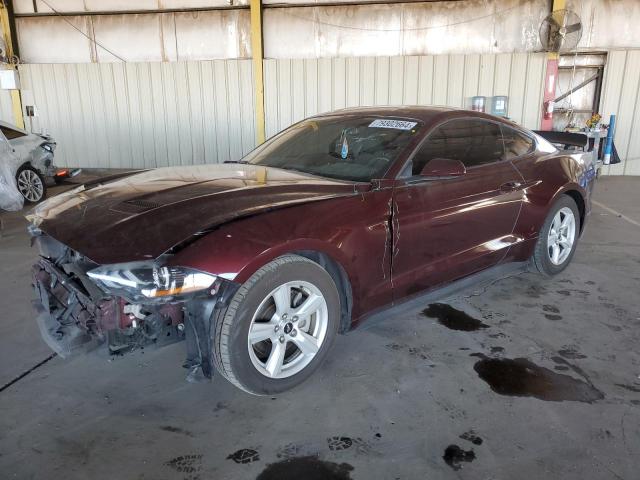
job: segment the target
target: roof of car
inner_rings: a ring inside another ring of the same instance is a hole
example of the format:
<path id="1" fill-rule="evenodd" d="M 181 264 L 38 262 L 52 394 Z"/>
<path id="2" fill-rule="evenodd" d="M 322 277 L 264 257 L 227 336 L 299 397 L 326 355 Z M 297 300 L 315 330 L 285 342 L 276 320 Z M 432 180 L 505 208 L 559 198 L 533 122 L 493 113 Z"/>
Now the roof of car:
<path id="1" fill-rule="evenodd" d="M 365 115 L 388 116 L 393 116 L 418 119 L 426 122 L 444 113 L 450 112 L 461 111 L 458 109 L 449 107 L 433 106 L 370 106 L 366 107 L 352 107 L 324 113 L 317 116 L 346 115 Z"/>
<path id="2" fill-rule="evenodd" d="M 508 118 L 499 117 L 481 112 L 466 109 L 441 106 L 371 106 L 369 107 L 352 107 L 324 113 L 316 115 L 316 118 L 321 117 L 341 115 L 360 115 L 407 118 L 416 119 L 423 122 L 427 125 L 432 124 L 436 124 L 443 120 L 450 118 L 463 117 L 477 117 L 500 122 L 516 128 L 523 128 Z"/>

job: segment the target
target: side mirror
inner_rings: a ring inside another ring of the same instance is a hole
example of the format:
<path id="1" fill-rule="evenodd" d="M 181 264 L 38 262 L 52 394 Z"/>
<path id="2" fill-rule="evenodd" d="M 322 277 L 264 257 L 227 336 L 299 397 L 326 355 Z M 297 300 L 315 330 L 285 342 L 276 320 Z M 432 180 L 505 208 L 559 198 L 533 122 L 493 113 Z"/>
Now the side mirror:
<path id="1" fill-rule="evenodd" d="M 433 158 L 423 168 L 420 175 L 426 177 L 457 177 L 466 174 L 466 168 L 462 162 L 458 160 L 442 158 Z"/>

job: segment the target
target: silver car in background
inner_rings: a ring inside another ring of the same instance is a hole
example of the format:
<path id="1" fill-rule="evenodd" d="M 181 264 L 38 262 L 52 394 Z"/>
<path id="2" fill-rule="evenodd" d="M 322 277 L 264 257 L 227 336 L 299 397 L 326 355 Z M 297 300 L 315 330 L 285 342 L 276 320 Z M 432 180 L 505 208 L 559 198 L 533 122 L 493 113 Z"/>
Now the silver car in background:
<path id="1" fill-rule="evenodd" d="M 37 203 L 46 196 L 47 182 L 64 178 L 70 174 L 67 170 L 58 170 L 54 165 L 53 161 L 56 144 L 55 140 L 47 135 L 29 133 L 13 125 L 0 121 L 0 131 L 2 136 L 6 138 L 13 152 L 13 156 L 0 159 L 0 161 L 10 163 L 9 168 L 15 175 L 18 190 L 28 203 Z"/>

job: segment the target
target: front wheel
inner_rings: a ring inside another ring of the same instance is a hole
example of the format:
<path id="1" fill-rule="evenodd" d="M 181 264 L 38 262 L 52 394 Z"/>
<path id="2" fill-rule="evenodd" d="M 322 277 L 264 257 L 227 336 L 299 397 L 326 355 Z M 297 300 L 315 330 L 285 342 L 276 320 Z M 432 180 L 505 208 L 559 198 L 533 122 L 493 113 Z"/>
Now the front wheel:
<path id="1" fill-rule="evenodd" d="M 551 209 L 541 229 L 534 253 L 533 262 L 539 272 L 548 275 L 554 275 L 565 269 L 571 261 L 576 249 L 580 230 L 580 215 L 575 201 L 567 195 L 563 195 L 555 203 Z"/>
<path id="2" fill-rule="evenodd" d="M 17 171 L 16 176 L 17 188 L 21 194 L 28 203 L 36 203 L 42 200 L 46 194 L 46 185 L 43 178 L 38 171 L 28 165 L 23 166 Z"/>
<path id="3" fill-rule="evenodd" d="M 240 288 L 231 301 L 222 319 L 217 321 L 213 343 L 216 367 L 230 382 L 249 393 L 264 395 L 286 391 L 303 382 L 317 369 L 326 357 L 338 329 L 341 309 L 339 295 L 335 284 L 330 275 L 317 263 L 297 255 L 286 255 L 276 259 L 260 269 Z"/>

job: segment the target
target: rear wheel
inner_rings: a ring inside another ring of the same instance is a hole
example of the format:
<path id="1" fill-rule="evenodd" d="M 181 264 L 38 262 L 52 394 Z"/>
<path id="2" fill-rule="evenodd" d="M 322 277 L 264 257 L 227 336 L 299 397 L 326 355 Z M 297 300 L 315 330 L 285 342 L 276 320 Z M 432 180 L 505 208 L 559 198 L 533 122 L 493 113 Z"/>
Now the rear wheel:
<path id="1" fill-rule="evenodd" d="M 18 190 L 28 203 L 36 203 L 42 200 L 46 195 L 46 186 L 43 178 L 37 170 L 28 165 L 25 165 L 20 168 L 16 174 L 16 179 Z"/>
<path id="2" fill-rule="evenodd" d="M 540 231 L 533 258 L 533 262 L 539 272 L 548 275 L 555 275 L 566 268 L 574 255 L 580 230 L 580 215 L 575 201 L 567 195 L 563 195 L 555 203 L 551 209 Z"/>
<path id="3" fill-rule="evenodd" d="M 255 273 L 236 293 L 222 319 L 217 322 L 214 338 L 214 357 L 218 370 L 232 383 L 247 392 L 266 395 L 285 391 L 303 382 L 318 368 L 325 358 L 337 332 L 340 318 L 340 301 L 336 286 L 329 274 L 319 264 L 298 255 L 286 255 L 269 263 Z"/>

